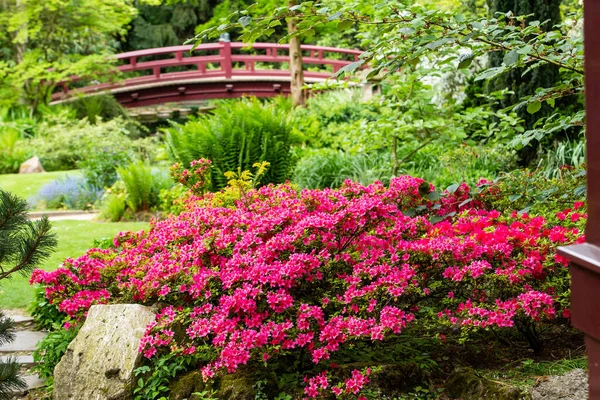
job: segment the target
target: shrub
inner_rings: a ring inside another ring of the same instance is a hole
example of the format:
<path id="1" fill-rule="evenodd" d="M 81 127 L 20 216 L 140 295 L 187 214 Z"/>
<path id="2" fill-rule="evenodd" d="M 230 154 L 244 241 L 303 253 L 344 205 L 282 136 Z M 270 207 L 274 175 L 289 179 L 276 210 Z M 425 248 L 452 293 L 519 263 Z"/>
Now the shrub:
<path id="1" fill-rule="evenodd" d="M 127 118 L 127 114 L 125 110 L 116 100 L 112 95 L 100 94 L 101 95 L 83 96 L 69 103 L 69 105 L 74 111 L 77 119 L 86 119 L 93 124 L 102 120 L 111 120 L 119 117 L 125 119 Z"/>
<path id="2" fill-rule="evenodd" d="M 70 327 L 70 329 L 65 329 L 60 326 L 55 325 L 53 330 L 37 345 L 37 348 L 33 355 L 34 360 L 37 364 L 33 369 L 40 377 L 46 380 L 45 385 L 51 392 L 53 388 L 53 376 L 55 367 L 60 361 L 62 357 L 66 352 L 67 348 L 71 341 L 75 339 L 80 327 Z"/>
<path id="3" fill-rule="evenodd" d="M 125 193 L 107 193 L 103 200 L 101 209 L 100 218 L 107 220 L 111 222 L 117 222 L 122 220 L 125 215 L 127 205 L 126 200 Z"/>
<path id="4" fill-rule="evenodd" d="M 159 194 L 161 190 L 170 188 L 173 184 L 166 171 L 164 171 L 153 168 L 148 164 L 142 161 L 137 161 L 117 169 L 119 176 L 124 183 L 126 195 L 125 200 L 128 207 L 135 213 L 142 211 L 148 211 L 152 208 L 160 204 Z"/>
<path id="5" fill-rule="evenodd" d="M 388 189 L 380 183 L 365 186 L 347 181 L 339 190 L 306 190 L 299 193 L 288 185 L 270 186 L 248 191 L 235 208 L 211 206 L 214 195 L 188 199 L 188 211 L 164 221 L 154 221 L 147 233 L 123 233 L 115 238 L 116 249 L 94 249 L 76 260 L 67 260 L 62 268 L 52 272 L 36 271 L 31 282 L 45 284 L 47 297 L 69 316 L 80 321 L 91 304 L 117 302 L 161 303 L 165 305 L 147 329 L 139 350 L 149 359 L 170 353 L 201 358 L 210 355 L 209 361 L 199 361 L 206 380 L 249 363 L 257 372 L 290 356 L 301 361 L 306 353 L 312 362 L 298 367 L 312 375 L 305 380 L 305 394 L 311 398 L 326 392 L 357 394 L 368 381 L 368 371 L 353 371 L 350 377 L 337 383 L 326 371 L 330 362 L 337 362 L 336 354 L 360 342 L 392 340 L 414 325 L 426 335 L 452 334 L 455 329 L 466 335 L 481 329 L 518 329 L 536 351 L 542 346 L 535 325 L 566 322 L 569 312 L 569 280 L 567 260 L 555 254 L 556 245 L 581 242 L 586 213 L 581 202 L 551 218 L 487 209 L 484 201 L 492 186 L 480 191 L 480 199 L 467 200 L 473 191 L 465 184 L 456 186 L 442 196 L 421 179 L 404 176 L 392 179 Z"/>
<path id="6" fill-rule="evenodd" d="M 102 190 L 94 186 L 89 184 L 85 178 L 67 175 L 63 178 L 58 179 L 42 187 L 34 197 L 32 197 L 29 201 L 32 206 L 38 208 L 61 209 L 69 209 L 84 210 L 93 208 L 102 195 Z"/>
<path id="7" fill-rule="evenodd" d="M 93 155 L 97 155 L 127 152 L 131 150 L 131 141 L 122 119 L 118 118 L 110 121 L 91 124 L 86 119 L 53 125 L 47 124 L 40 128 L 39 136 L 31 140 L 30 145 L 35 154 L 39 156 L 45 169 L 49 171 L 74 169 L 78 167 L 78 163 Z"/>
<path id="8" fill-rule="evenodd" d="M 211 160 L 213 165 L 211 178 L 212 190 L 218 190 L 226 186 L 225 172 L 251 169 L 253 164 L 265 161 L 271 165 L 265 176 L 262 184 L 281 183 L 290 178 L 291 171 L 294 163 L 290 151 L 292 139 L 287 113 L 276 103 L 263 103 L 256 99 L 245 99 L 240 101 L 220 102 L 213 115 L 203 115 L 184 124 L 174 124 L 166 130 L 168 149 L 173 160 L 187 165 L 193 160 L 203 158 Z"/>
<path id="9" fill-rule="evenodd" d="M 477 183 L 480 178 L 493 179 L 501 173 L 515 170 L 517 158 L 515 151 L 501 145 L 473 146 L 462 143 L 454 143 L 423 148 L 401 166 L 401 170 L 412 175 L 420 177 L 440 187 L 444 187 L 459 182 Z"/>
<path id="10" fill-rule="evenodd" d="M 344 147 L 342 142 L 346 142 L 349 131 L 353 129 L 353 124 L 361 120 L 370 121 L 378 118 L 377 106 L 373 103 L 364 103 L 362 89 L 345 89 L 343 90 L 332 90 L 310 97 L 305 108 L 298 108 L 293 111 L 293 125 L 294 133 L 299 136 L 305 145 L 316 148 L 327 147 L 335 148 Z"/>
<path id="11" fill-rule="evenodd" d="M 379 153 L 351 155 L 340 150 L 326 149 L 306 150 L 295 167 L 293 181 L 301 188 L 319 189 L 340 187 L 347 178 L 367 185 L 375 181 L 389 182 L 391 175 L 391 163 L 388 155 Z"/>
<path id="12" fill-rule="evenodd" d="M 22 138 L 20 132 L 16 128 L 0 124 L 0 174 L 15 173 L 19 171 L 19 165 L 31 155 L 28 149 L 24 148 Z"/>
<path id="13" fill-rule="evenodd" d="M 554 149 L 548 151 L 544 156 L 540 156 L 537 167 L 545 178 L 560 178 L 562 172 L 565 168 L 574 167 L 580 167 L 585 163 L 586 153 L 586 144 L 584 140 L 576 141 L 564 140 L 566 141 L 555 143 Z"/>
<path id="14" fill-rule="evenodd" d="M 112 186 L 118 180 L 117 168 L 130 162 L 130 155 L 122 149 L 107 148 L 104 151 L 91 153 L 84 159 L 77 162 L 77 167 L 81 169 L 83 175 L 89 184 L 97 188 L 102 189 Z"/>

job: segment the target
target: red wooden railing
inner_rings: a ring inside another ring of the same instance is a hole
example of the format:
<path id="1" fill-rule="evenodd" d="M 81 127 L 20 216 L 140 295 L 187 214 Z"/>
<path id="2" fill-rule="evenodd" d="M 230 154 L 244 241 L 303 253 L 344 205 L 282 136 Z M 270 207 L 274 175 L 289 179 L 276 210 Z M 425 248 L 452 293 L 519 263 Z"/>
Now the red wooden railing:
<path id="1" fill-rule="evenodd" d="M 114 56 L 121 64 L 116 67 L 123 75 L 135 72 L 143 75 L 125 78 L 117 82 L 87 85 L 76 90 L 85 93 L 152 85 L 164 85 L 170 82 L 209 79 L 225 79 L 250 80 L 265 77 L 289 77 L 289 70 L 281 69 L 281 64 L 289 62 L 289 46 L 271 43 L 256 43 L 249 47 L 245 44 L 234 42 L 219 42 L 199 45 L 193 52 L 191 45 L 177 46 L 136 51 L 118 54 Z M 317 46 L 303 45 L 303 64 L 314 67 L 305 72 L 305 78 L 319 80 L 329 78 L 342 67 L 358 60 L 361 51 Z M 63 99 L 70 96 L 70 87 L 73 82 L 80 81 L 78 77 L 61 84 L 58 92 L 53 95 L 53 100 Z M 194 68 L 178 72 L 167 72 L 166 68 L 191 66 Z M 161 57 L 161 59 L 145 61 L 139 59 Z"/>

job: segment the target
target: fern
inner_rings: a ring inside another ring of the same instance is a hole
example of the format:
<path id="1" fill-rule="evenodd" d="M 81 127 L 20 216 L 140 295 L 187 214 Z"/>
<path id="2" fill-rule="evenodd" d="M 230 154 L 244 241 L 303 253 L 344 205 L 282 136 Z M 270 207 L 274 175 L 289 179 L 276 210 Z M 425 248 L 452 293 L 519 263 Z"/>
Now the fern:
<path id="1" fill-rule="evenodd" d="M 126 192 L 126 205 L 135 213 L 142 211 L 148 211 L 159 203 L 159 194 L 161 189 L 167 189 L 173 185 L 166 173 L 154 170 L 150 165 L 141 161 L 136 161 L 124 167 L 117 168 L 117 171 L 125 186 Z"/>
<path id="2" fill-rule="evenodd" d="M 183 124 L 174 124 L 165 130 L 169 155 L 174 160 L 186 165 L 195 159 L 204 158 L 212 160 L 211 180 L 213 184 L 212 190 L 219 190 L 227 186 L 227 179 L 223 173 L 229 171 L 242 171 L 251 170 L 255 163 L 267 162 L 270 166 L 261 179 L 261 184 L 281 183 L 290 178 L 295 163 L 290 150 L 292 142 L 291 128 L 288 119 L 289 107 L 284 106 L 284 99 L 265 103 L 253 98 L 236 101 L 221 102 L 212 115 L 203 115 Z"/>

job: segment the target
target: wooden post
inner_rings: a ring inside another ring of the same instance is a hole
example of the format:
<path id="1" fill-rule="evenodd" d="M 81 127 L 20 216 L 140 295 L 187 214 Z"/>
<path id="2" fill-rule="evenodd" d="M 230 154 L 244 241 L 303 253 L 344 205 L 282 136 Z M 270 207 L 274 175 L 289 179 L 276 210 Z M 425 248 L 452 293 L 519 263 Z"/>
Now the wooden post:
<path id="1" fill-rule="evenodd" d="M 299 106 L 304 106 L 306 102 L 305 94 L 303 90 L 304 83 L 304 79 L 302 57 L 300 37 L 295 36 L 290 41 L 289 52 L 290 66 L 291 88 L 291 92 L 292 106 L 296 107 Z M 289 18 L 287 22 L 288 26 L 288 34 L 291 34 L 297 31 L 296 18 Z M 290 7 L 296 5 L 296 0 L 289 0 L 288 5 Z"/>
<path id="2" fill-rule="evenodd" d="M 585 76 L 587 165 L 588 220 L 586 226 L 586 243 L 559 248 L 559 253 L 571 260 L 572 324 L 586 334 L 586 348 L 588 356 L 589 382 L 589 400 L 600 400 L 600 0 L 584 0 Z"/>
<path id="3" fill-rule="evenodd" d="M 226 80 L 232 78 L 232 69 L 231 46 L 231 42 L 227 40 L 220 40 L 221 47 L 220 51 L 220 55 L 222 59 L 221 64 L 221 70 L 224 71 Z"/>

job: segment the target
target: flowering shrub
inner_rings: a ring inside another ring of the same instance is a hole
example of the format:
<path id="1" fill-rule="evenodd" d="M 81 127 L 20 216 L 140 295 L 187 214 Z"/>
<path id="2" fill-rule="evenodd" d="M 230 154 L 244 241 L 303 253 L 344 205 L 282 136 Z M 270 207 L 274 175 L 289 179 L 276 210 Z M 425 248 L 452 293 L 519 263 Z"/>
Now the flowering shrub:
<path id="1" fill-rule="evenodd" d="M 211 160 L 200 159 L 191 161 L 190 168 L 184 168 L 181 162 L 173 164 L 170 168 L 171 177 L 177 182 L 188 188 L 193 193 L 197 195 L 202 195 L 206 190 L 210 182 L 210 174 Z"/>
<path id="2" fill-rule="evenodd" d="M 55 209 L 89 209 L 93 207 L 95 203 L 99 201 L 102 195 L 103 190 L 91 185 L 84 177 L 75 177 L 66 175 L 64 178 L 58 179 L 42 187 L 36 195 L 32 197 L 29 201 L 33 207 Z"/>
<path id="3" fill-rule="evenodd" d="M 470 188 L 463 184 L 441 198 L 421 179 L 404 176 L 392 179 L 388 188 L 377 182 L 366 187 L 348 180 L 341 188 L 298 192 L 288 185 L 268 186 L 248 191 L 235 208 L 211 206 L 212 194 L 188 198 L 187 211 L 170 219 L 154 222 L 148 232 L 121 233 L 114 239 L 115 249 L 92 249 L 79 259 L 67 259 L 62 268 L 51 272 L 35 271 L 31 282 L 44 284 L 47 298 L 75 321 L 82 319 L 92 304 L 129 302 L 165 304 L 141 341 L 140 350 L 148 359 L 163 353 L 194 355 L 210 347 L 211 359 L 200 366 L 205 380 L 225 372 L 232 372 L 247 363 L 268 363 L 278 356 L 298 351 L 308 352 L 317 373 L 305 379 L 305 395 L 313 398 L 326 393 L 342 396 L 359 396 L 370 371 L 354 371 L 348 379 L 336 383 L 327 375 L 327 365 L 336 352 L 358 340 L 382 341 L 400 334 L 407 326 L 420 324 L 469 330 L 491 327 L 520 329 L 534 347 L 540 344 L 529 337 L 531 325 L 568 317 L 569 311 L 567 260 L 556 254 L 555 246 L 583 241 L 582 226 L 587 215 L 579 202 L 552 221 L 538 216 L 485 209 L 481 200 L 467 201 Z"/>

